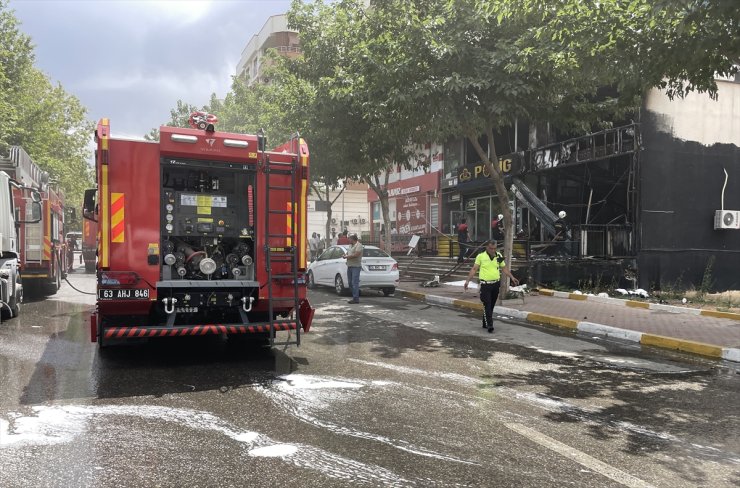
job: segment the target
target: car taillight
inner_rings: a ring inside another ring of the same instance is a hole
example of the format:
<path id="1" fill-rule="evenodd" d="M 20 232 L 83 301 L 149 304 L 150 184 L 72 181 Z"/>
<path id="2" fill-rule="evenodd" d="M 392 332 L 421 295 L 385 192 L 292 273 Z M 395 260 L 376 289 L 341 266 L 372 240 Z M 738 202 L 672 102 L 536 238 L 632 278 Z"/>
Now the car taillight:
<path id="1" fill-rule="evenodd" d="M 398 270 L 398 264 L 396 263 L 395 262 L 392 266 L 391 271 Z"/>
<path id="2" fill-rule="evenodd" d="M 140 278 L 135 272 L 123 271 L 109 271 L 101 273 L 101 285 L 136 285 Z"/>

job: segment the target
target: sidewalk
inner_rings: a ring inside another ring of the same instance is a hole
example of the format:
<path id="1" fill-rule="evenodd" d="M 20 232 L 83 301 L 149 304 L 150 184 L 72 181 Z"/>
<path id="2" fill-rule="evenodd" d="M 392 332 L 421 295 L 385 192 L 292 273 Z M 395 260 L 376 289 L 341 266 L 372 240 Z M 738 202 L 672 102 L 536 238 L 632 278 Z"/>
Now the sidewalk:
<path id="1" fill-rule="evenodd" d="M 545 290 L 521 298 L 505 300 L 495 306 L 494 315 L 510 315 L 534 324 L 552 326 L 585 333 L 617 338 L 650 346 L 680 351 L 703 356 L 740 362 L 740 314 L 714 313 L 721 316 L 705 315 L 696 309 L 649 305 L 645 302 L 615 299 L 602 299 Z M 482 305 L 474 288 L 465 292 L 461 286 L 441 285 L 435 288 L 424 288 L 415 283 L 403 282 L 397 292 L 406 297 L 465 310 L 482 312 Z"/>

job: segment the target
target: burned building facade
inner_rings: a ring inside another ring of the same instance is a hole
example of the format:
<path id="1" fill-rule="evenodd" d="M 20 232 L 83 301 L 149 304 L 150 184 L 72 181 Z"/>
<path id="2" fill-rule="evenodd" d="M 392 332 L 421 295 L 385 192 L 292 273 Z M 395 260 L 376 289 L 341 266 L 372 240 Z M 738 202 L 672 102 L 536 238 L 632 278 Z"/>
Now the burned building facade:
<path id="1" fill-rule="evenodd" d="M 740 282 L 740 82 L 728 80 L 718 80 L 718 99 L 713 100 L 705 94 L 692 93 L 679 100 L 670 100 L 657 89 L 647 93 L 640 116 L 642 140 L 638 169 L 637 264 L 640 285 L 659 288 L 701 286 L 703 279 L 706 286 L 716 290 L 739 289 Z"/>
<path id="2" fill-rule="evenodd" d="M 557 282 L 574 286 L 589 281 L 650 290 L 671 288 L 680 289 L 706 287 L 716 290 L 740 289 L 740 83 L 734 80 L 718 80 L 718 99 L 694 92 L 681 99 L 670 100 L 659 89 L 648 92 L 639 111 L 633 119 L 609 129 L 572 138 L 548 136 L 554 143 L 538 146 L 530 140 L 530 149 L 502 156 L 500 160 L 511 195 L 518 235 L 527 239 L 530 275 L 538 282 Z M 490 182 L 473 161 L 458 169 L 456 191 L 460 194 L 459 215 L 477 223 L 479 237 L 486 238 L 485 221 L 493 215 L 497 202 Z M 542 252 L 551 248 L 555 221 L 560 210 L 566 212 L 570 231 L 567 256 L 546 257 Z M 536 132 L 530 127 L 524 127 L 524 134 Z"/>

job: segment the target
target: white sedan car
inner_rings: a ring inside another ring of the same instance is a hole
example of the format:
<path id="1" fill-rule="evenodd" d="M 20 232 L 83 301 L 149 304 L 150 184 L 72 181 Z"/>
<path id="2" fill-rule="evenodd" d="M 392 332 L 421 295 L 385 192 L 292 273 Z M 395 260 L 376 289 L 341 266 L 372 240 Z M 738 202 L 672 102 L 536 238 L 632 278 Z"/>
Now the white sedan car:
<path id="1" fill-rule="evenodd" d="M 346 255 L 350 246 L 346 245 L 337 245 L 331 247 L 322 253 L 318 258 L 309 265 L 307 273 L 307 282 L 309 287 L 320 285 L 332 286 L 340 296 L 349 292 L 349 283 L 347 277 Z M 397 261 L 377 247 L 368 245 L 364 247 L 360 277 L 360 288 L 371 288 L 380 290 L 387 296 L 393 294 L 399 282 L 399 273 Z"/>

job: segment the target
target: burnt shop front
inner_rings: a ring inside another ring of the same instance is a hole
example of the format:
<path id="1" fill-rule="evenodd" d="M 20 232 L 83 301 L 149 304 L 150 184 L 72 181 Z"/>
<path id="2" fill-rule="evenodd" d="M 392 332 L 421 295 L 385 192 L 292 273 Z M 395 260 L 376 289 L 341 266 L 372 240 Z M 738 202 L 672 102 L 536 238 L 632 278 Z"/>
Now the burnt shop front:
<path id="1" fill-rule="evenodd" d="M 469 239 L 475 242 L 482 242 L 493 238 L 491 223 L 499 214 L 503 213 L 493 182 L 490 178 L 490 174 L 484 163 L 480 162 L 459 167 L 458 171 L 456 191 L 459 196 L 459 209 L 450 211 L 450 221 L 456 226 L 462 218 L 466 218 L 469 229 Z M 506 188 L 511 186 L 511 176 L 518 174 L 522 167 L 520 154 L 511 154 L 499 158 L 499 164 L 504 174 Z M 521 222 L 521 209 L 517 207 L 515 200 L 510 198 L 509 205 L 517 224 Z"/>

